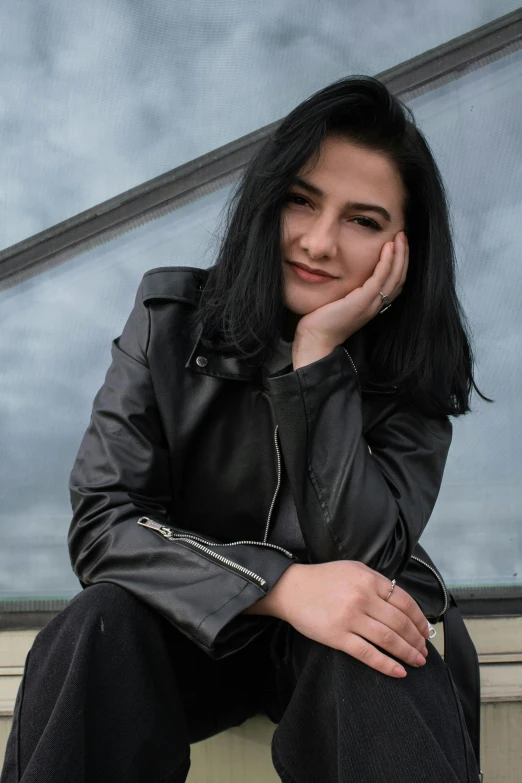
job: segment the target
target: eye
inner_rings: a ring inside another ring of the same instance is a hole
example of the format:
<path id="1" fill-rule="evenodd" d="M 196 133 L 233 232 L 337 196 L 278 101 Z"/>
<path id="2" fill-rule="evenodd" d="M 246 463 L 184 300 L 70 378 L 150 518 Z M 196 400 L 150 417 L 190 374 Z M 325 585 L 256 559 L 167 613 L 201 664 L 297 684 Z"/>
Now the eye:
<path id="1" fill-rule="evenodd" d="M 299 194 L 295 193 L 289 193 L 285 198 L 286 202 L 290 201 L 299 205 L 303 205 L 298 203 L 300 199 L 300 201 L 306 203 L 304 204 L 309 204 L 309 201 L 303 196 Z"/>
<path id="2" fill-rule="evenodd" d="M 376 230 L 381 230 L 381 228 L 376 222 L 369 218 L 363 217 L 357 217 L 359 218 L 354 218 L 354 220 L 359 221 L 363 221 L 364 228 L 365 227 L 367 227 Z"/>
<path id="3" fill-rule="evenodd" d="M 290 202 L 294 203 L 299 206 L 311 205 L 310 201 L 305 197 L 300 194 L 296 193 L 288 193 L 285 198 L 285 202 Z M 373 220 L 369 218 L 365 217 L 358 217 L 352 219 L 356 221 L 361 221 L 361 225 L 364 227 L 379 231 L 382 230 L 381 226 Z"/>

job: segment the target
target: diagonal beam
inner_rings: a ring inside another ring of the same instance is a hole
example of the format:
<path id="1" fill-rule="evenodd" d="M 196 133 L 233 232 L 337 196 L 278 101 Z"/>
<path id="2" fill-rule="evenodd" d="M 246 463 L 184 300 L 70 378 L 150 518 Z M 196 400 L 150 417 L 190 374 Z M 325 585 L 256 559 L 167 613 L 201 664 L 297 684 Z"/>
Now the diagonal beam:
<path id="1" fill-rule="evenodd" d="M 237 180 L 242 169 L 257 151 L 267 136 L 280 124 L 278 120 L 95 206 L 7 248 L 0 252 L 0 290 L 14 285 L 135 227 L 178 208 Z M 395 95 L 405 102 L 458 78 L 467 73 L 517 50 L 522 47 L 522 8 L 510 13 L 376 75 Z"/>

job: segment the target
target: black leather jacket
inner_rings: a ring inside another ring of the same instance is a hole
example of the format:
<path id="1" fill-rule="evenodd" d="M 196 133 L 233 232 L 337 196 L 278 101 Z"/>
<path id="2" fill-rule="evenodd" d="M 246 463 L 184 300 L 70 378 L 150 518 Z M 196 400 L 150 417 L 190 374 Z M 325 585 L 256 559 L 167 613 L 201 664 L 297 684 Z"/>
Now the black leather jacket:
<path id="1" fill-rule="evenodd" d="M 147 271 L 138 289 L 135 304 L 121 335 L 112 342 L 112 363 L 93 403 L 92 414 L 69 479 L 73 515 L 68 538 L 72 568 L 83 586 L 105 581 L 119 584 L 158 611 L 215 659 L 234 652 L 263 630 L 270 618 L 242 614 L 246 608 L 265 595 L 296 559 L 293 554 L 267 542 L 283 458 L 311 563 L 347 559 L 360 560 L 407 589 L 434 622 L 448 609 L 448 595 L 440 576 L 418 543 L 438 496 L 452 433 L 449 418 L 430 419 L 399 398 L 396 387 L 378 393 L 365 382 L 368 368 L 363 328 L 323 358 L 301 369 L 268 375 L 266 394 L 259 369 L 234 355 L 203 350 L 199 335 L 186 330 L 186 315 L 193 310 L 208 271 L 183 267 L 164 267 Z"/>

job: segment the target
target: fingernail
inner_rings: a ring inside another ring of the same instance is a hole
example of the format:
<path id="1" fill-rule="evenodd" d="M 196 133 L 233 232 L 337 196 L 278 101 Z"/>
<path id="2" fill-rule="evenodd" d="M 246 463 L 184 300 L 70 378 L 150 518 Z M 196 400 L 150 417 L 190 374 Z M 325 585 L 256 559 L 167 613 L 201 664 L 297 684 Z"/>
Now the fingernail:
<path id="1" fill-rule="evenodd" d="M 417 657 L 417 662 L 419 666 L 421 666 L 425 664 L 426 660 L 423 656 L 419 654 Z"/>
<path id="2" fill-rule="evenodd" d="M 402 667 L 398 666 L 394 668 L 393 672 L 392 672 L 394 676 L 399 677 L 403 677 L 407 675 L 406 670 Z"/>

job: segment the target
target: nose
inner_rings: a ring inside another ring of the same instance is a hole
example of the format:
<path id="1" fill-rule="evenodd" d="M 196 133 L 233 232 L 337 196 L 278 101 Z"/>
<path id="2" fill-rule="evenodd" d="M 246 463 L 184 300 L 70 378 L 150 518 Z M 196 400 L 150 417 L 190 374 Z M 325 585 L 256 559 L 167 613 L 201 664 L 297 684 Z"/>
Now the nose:
<path id="1" fill-rule="evenodd" d="M 334 258 L 337 250 L 337 231 L 333 221 L 324 214 L 316 218 L 311 225 L 309 224 L 306 231 L 302 235 L 299 242 L 301 249 L 305 251 L 312 259 L 318 259 L 326 257 Z"/>

